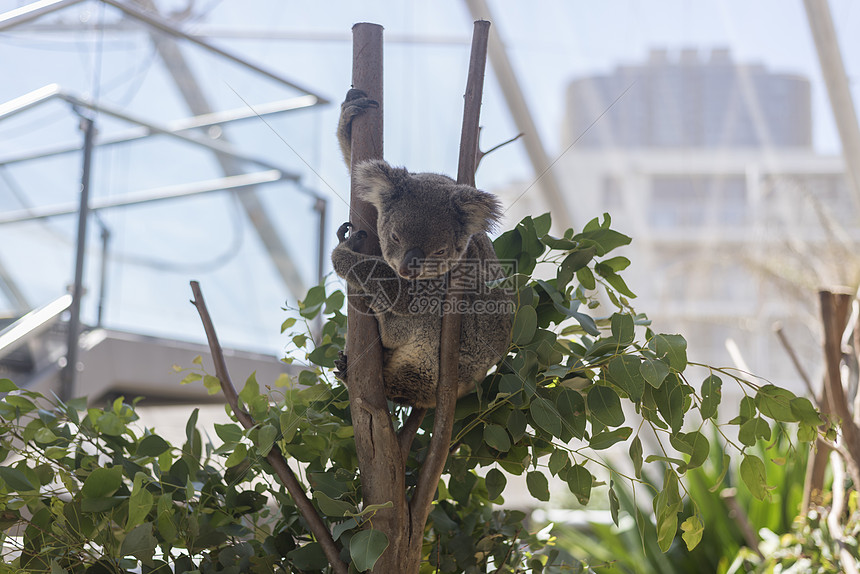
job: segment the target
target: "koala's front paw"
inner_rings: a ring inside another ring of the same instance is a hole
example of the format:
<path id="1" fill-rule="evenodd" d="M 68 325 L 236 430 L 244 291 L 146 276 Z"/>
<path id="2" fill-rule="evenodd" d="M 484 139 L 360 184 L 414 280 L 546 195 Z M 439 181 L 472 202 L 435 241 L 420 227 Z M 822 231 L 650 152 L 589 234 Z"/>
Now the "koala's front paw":
<path id="1" fill-rule="evenodd" d="M 346 246 L 354 251 L 358 251 L 363 241 L 367 236 L 366 231 L 360 230 L 356 232 L 350 233 L 349 237 L 347 237 L 346 233 L 355 226 L 349 222 L 344 222 L 339 228 L 337 232 L 337 236 L 340 244 L 346 243 Z"/>
<path id="2" fill-rule="evenodd" d="M 355 88 L 349 90 L 344 101 L 341 105 L 341 119 L 346 123 L 350 123 L 353 118 L 363 113 L 369 109 L 375 109 L 379 107 L 379 103 L 372 99 L 368 98 L 366 92 Z"/>
<path id="3" fill-rule="evenodd" d="M 334 361 L 335 369 L 334 373 L 337 378 L 345 384 L 347 383 L 347 355 L 342 351 L 338 351 L 338 358 Z"/>

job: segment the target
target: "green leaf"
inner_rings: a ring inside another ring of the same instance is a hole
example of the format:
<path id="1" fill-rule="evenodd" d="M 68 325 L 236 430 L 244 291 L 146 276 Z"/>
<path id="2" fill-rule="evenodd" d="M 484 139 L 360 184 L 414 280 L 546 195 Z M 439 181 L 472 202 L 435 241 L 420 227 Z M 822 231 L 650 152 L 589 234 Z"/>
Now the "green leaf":
<path id="1" fill-rule="evenodd" d="M 625 419 L 618 395 L 612 388 L 600 385 L 595 385 L 589 390 L 586 401 L 592 417 L 597 420 L 603 425 L 612 427 L 619 426 L 624 423 Z"/>
<path id="2" fill-rule="evenodd" d="M 570 459 L 568 453 L 561 448 L 555 448 L 550 457 L 548 464 L 548 469 L 553 476 L 557 475 L 562 470 L 569 465 Z"/>
<path id="3" fill-rule="evenodd" d="M 645 379 L 641 373 L 641 364 L 638 357 L 627 355 L 622 355 L 613 358 L 609 363 L 607 367 L 609 379 L 626 393 L 632 401 L 637 402 L 641 401 L 644 390 L 645 383 Z"/>
<path id="4" fill-rule="evenodd" d="M 174 541 L 177 535 L 177 529 L 172 518 L 173 512 L 173 502 L 171 496 L 160 496 L 157 503 L 157 518 L 156 523 L 158 531 L 167 542 Z"/>
<path id="5" fill-rule="evenodd" d="M 33 485 L 24 473 L 16 468 L 3 466 L 0 466 L 0 479 L 6 486 L 8 490 L 13 490 L 17 492 L 23 492 L 35 490 L 37 487 Z"/>
<path id="6" fill-rule="evenodd" d="M 587 265 L 593 258 L 596 252 L 594 247 L 578 249 L 568 254 L 559 266 L 557 270 L 557 274 L 556 278 L 559 289 L 564 289 L 571 281 L 575 273 Z"/>
<path id="7" fill-rule="evenodd" d="M 297 320 L 295 317 L 288 317 L 282 324 L 280 330 L 281 334 L 282 334 L 288 329 L 292 327 L 296 324 Z"/>
<path id="8" fill-rule="evenodd" d="M 145 437 L 141 440 L 135 455 L 147 457 L 160 455 L 163 452 L 170 448 L 170 444 L 159 436 L 154 434 Z"/>
<path id="9" fill-rule="evenodd" d="M 580 284 L 587 290 L 594 290 L 596 287 L 596 282 L 593 274 L 591 270 L 587 267 L 582 267 L 576 272 L 576 276 Z"/>
<path id="10" fill-rule="evenodd" d="M 683 532 L 682 537 L 687 547 L 687 551 L 692 551 L 699 543 L 701 541 L 704 530 L 704 526 L 698 516 L 694 514 L 688 517 L 681 525 L 681 529 Z"/>
<path id="11" fill-rule="evenodd" d="M 591 474 L 584 466 L 579 465 L 575 465 L 568 470 L 567 479 L 568 487 L 575 496 L 580 504 L 584 506 L 588 503 L 593 482 L 593 478 Z"/>
<path id="12" fill-rule="evenodd" d="M 585 402 L 580 393 L 574 390 L 568 389 L 563 389 L 556 398 L 556 406 L 561 418 L 564 428 L 570 431 L 573 436 L 577 438 L 583 438 L 585 431 L 587 418 L 586 413 Z"/>
<path id="13" fill-rule="evenodd" d="M 507 429 L 511 436 L 514 442 L 517 442 L 524 436 L 528 421 L 524 413 L 518 409 L 513 409 L 508 417 L 507 424 Z"/>
<path id="14" fill-rule="evenodd" d="M 674 433 L 679 432 L 683 424 L 684 413 L 683 406 L 683 390 L 678 376 L 673 374 L 667 377 L 664 383 L 659 389 L 655 389 L 652 393 L 653 398 L 662 417 L 669 425 Z"/>
<path id="15" fill-rule="evenodd" d="M 741 443 L 748 446 L 754 446 L 759 438 L 766 440 L 770 440 L 771 432 L 769 424 L 762 417 L 755 417 L 748 420 L 741 425 L 738 434 L 738 438 Z"/>
<path id="16" fill-rule="evenodd" d="M 629 345 L 633 342 L 635 334 L 634 331 L 634 321 L 632 315 L 616 313 L 611 316 L 611 332 L 614 339 L 618 341 L 620 345 L 625 346 Z"/>
<path id="17" fill-rule="evenodd" d="M 219 438 L 226 443 L 234 443 L 238 442 L 242 439 L 243 433 L 239 426 L 234 423 L 222 424 L 215 423 L 214 425 L 215 431 Z"/>
<path id="18" fill-rule="evenodd" d="M 764 415 L 776 421 L 785 422 L 795 422 L 799 419 L 792 411 L 790 404 L 797 397 L 786 389 L 770 384 L 761 387 L 758 391 L 755 398 L 755 403 L 759 411 Z"/>
<path id="19" fill-rule="evenodd" d="M 715 482 L 713 486 L 709 487 L 709 492 L 713 493 L 720 489 L 722 483 L 730 467 L 731 460 L 730 456 L 725 452 L 722 457 L 722 467 L 721 473 Z"/>
<path id="20" fill-rule="evenodd" d="M 483 436 L 486 443 L 491 447 L 501 452 L 507 452 L 511 447 L 511 441 L 507 431 L 502 426 L 495 424 L 489 424 L 485 426 Z"/>
<path id="21" fill-rule="evenodd" d="M 495 501 L 504 490 L 507 482 L 505 475 L 499 469 L 494 468 L 489 470 L 485 478 L 485 482 L 488 492 L 488 499 L 491 501 Z"/>
<path id="22" fill-rule="evenodd" d="M 573 240 L 587 240 L 593 242 L 597 249 L 597 255 L 602 256 L 616 248 L 627 245 L 632 241 L 630 237 L 608 228 L 601 228 L 584 231 L 579 234 L 574 236 Z"/>
<path id="23" fill-rule="evenodd" d="M 189 444 L 193 444 L 199 412 L 199 408 L 195 408 L 190 415 L 185 428 L 186 433 L 186 437 Z"/>
<path id="24" fill-rule="evenodd" d="M 49 444 L 57 440 L 58 437 L 47 427 L 43 427 L 36 431 L 33 437 L 37 443 L 42 444 Z"/>
<path id="25" fill-rule="evenodd" d="M 0 392 L 8 392 L 13 391 L 18 389 L 17 385 L 9 379 L 5 378 L 0 378 Z"/>
<path id="26" fill-rule="evenodd" d="M 686 368 L 687 362 L 687 357 L 686 353 L 687 343 L 685 339 L 680 335 L 656 334 L 649 342 L 649 346 L 656 354 L 660 358 L 666 358 L 671 368 L 678 372 L 682 371 Z"/>
<path id="27" fill-rule="evenodd" d="M 751 454 L 745 454 L 740 466 L 741 477 L 744 483 L 755 498 L 759 500 L 764 500 L 768 495 L 765 467 L 761 459 L 755 455 Z"/>
<path id="28" fill-rule="evenodd" d="M 537 327 L 537 314 L 535 308 L 529 305 L 523 305 L 518 308 L 514 320 L 512 332 L 512 340 L 513 344 L 521 346 L 525 345 L 531 342 L 534 337 Z"/>
<path id="29" fill-rule="evenodd" d="M 122 483 L 122 467 L 116 467 L 106 468 L 104 467 L 98 467 L 93 470 L 85 480 L 81 489 L 82 498 L 102 498 L 110 496 L 118 490 Z"/>
<path id="30" fill-rule="evenodd" d="M 613 522 L 617 527 L 619 524 L 619 515 L 620 505 L 619 500 L 613 488 L 613 484 L 610 480 L 610 486 L 608 490 L 608 496 L 610 508 L 611 515 Z"/>
<path id="31" fill-rule="evenodd" d="M 558 412 L 552 404 L 547 399 L 536 396 L 530 405 L 529 411 L 534 422 L 541 428 L 548 432 L 554 437 L 558 437 L 562 431 L 561 418 Z"/>
<path id="32" fill-rule="evenodd" d="M 674 448 L 683 453 L 690 455 L 690 460 L 684 466 L 684 471 L 701 466 L 707 460 L 710 448 L 709 440 L 700 431 L 693 431 L 688 433 L 680 433 L 670 436 L 670 442 Z"/>
<path id="33" fill-rule="evenodd" d="M 260 395 L 259 385 L 256 380 L 255 373 L 253 371 L 246 381 L 242 391 L 239 392 L 239 398 L 247 405 L 256 397 Z"/>
<path id="34" fill-rule="evenodd" d="M 531 495 L 535 498 L 541 501 L 548 501 L 550 497 L 549 494 L 549 489 L 548 480 L 542 472 L 536 471 L 527 472 L 526 479 L 527 487 Z"/>
<path id="35" fill-rule="evenodd" d="M 324 286 L 320 285 L 309 288 L 307 295 L 304 300 L 298 302 L 300 315 L 307 319 L 313 319 L 320 311 L 326 299 Z"/>
<path id="36" fill-rule="evenodd" d="M 349 548 L 352 561 L 356 569 L 360 572 L 372 569 L 379 558 L 388 546 L 389 542 L 387 537 L 381 530 L 365 529 L 353 536 L 350 542 Z"/>
<path id="37" fill-rule="evenodd" d="M 623 295 L 634 299 L 636 296 L 629 288 L 621 276 L 617 274 L 608 266 L 603 263 L 597 263 L 595 266 L 595 270 L 614 290 Z"/>
<path id="38" fill-rule="evenodd" d="M 287 557 L 291 562 L 293 567 L 301 571 L 320 571 L 325 569 L 329 564 L 324 552 L 320 544 L 316 542 L 311 542 L 297 549 L 288 552 Z"/>
<path id="39" fill-rule="evenodd" d="M 343 308 L 343 305 L 345 301 L 345 296 L 343 292 L 339 290 L 336 290 L 327 297 L 325 303 L 324 314 L 330 314 Z"/>
<path id="40" fill-rule="evenodd" d="M 536 234 L 541 237 L 545 236 L 549 231 L 551 227 L 551 214 L 547 212 L 536 217 L 532 218 L 533 223 Z"/>
<path id="41" fill-rule="evenodd" d="M 632 433 L 632 429 L 629 427 L 623 427 L 610 431 L 605 431 L 598 433 L 591 438 L 589 445 L 593 450 L 603 450 L 619 442 L 626 440 Z"/>
<path id="42" fill-rule="evenodd" d="M 338 540 L 343 533 L 350 530 L 358 525 L 358 521 L 354 516 L 342 522 L 332 525 L 332 536 L 334 540 Z"/>
<path id="43" fill-rule="evenodd" d="M 800 423 L 812 426 L 817 426 L 821 424 L 822 420 L 820 415 L 809 400 L 802 397 L 791 400 L 789 404 L 793 415 Z"/>
<path id="44" fill-rule="evenodd" d="M 236 445 L 234 450 L 227 458 L 225 462 L 225 467 L 230 468 L 238 465 L 243 462 L 247 459 L 247 447 L 244 443 L 240 443 Z"/>
<path id="45" fill-rule="evenodd" d="M 678 488 L 678 477 L 671 469 L 667 468 L 663 489 L 654 500 L 654 506 L 657 517 L 656 525 L 657 529 L 658 544 L 662 552 L 667 552 L 677 532 L 678 524 L 678 512 L 683 508 Z"/>
<path id="46" fill-rule="evenodd" d="M 265 424 L 259 431 L 257 443 L 257 453 L 261 456 L 266 456 L 271 450 L 278 435 L 278 430 L 273 424 Z"/>
<path id="47" fill-rule="evenodd" d="M 640 366 L 640 372 L 644 379 L 654 388 L 659 388 L 669 373 L 670 370 L 668 365 L 662 361 L 656 359 L 644 358 Z"/>
<path id="48" fill-rule="evenodd" d="M 515 228 L 501 234 L 498 238 L 493 241 L 493 246 L 499 260 L 506 261 L 516 260 L 522 249 L 522 240 L 519 231 Z"/>
<path id="49" fill-rule="evenodd" d="M 154 497 L 148 490 L 142 488 L 137 492 L 132 494 L 129 498 L 129 504 L 128 517 L 126 522 L 125 529 L 129 530 L 143 523 L 152 507 L 154 502 Z"/>
<path id="50" fill-rule="evenodd" d="M 718 410 L 718 406 L 721 400 L 721 387 L 722 383 L 720 378 L 714 375 L 710 375 L 702 384 L 702 401 L 700 411 L 703 420 L 716 417 Z"/>
<path id="51" fill-rule="evenodd" d="M 191 372 L 186 375 L 180 382 L 181 385 L 189 384 L 197 381 L 202 379 L 203 375 L 199 373 L 195 372 Z"/>
<path id="52" fill-rule="evenodd" d="M 122 542 L 120 549 L 120 555 L 124 556 L 128 555 L 132 555 L 136 557 L 146 564 L 151 564 L 157 543 L 156 539 L 152 533 L 152 523 L 145 523 L 136 527 L 126 535 Z"/>
<path id="53" fill-rule="evenodd" d="M 636 478 L 641 479 L 642 475 L 641 471 L 643 463 L 643 448 L 640 440 L 638 436 L 635 436 L 628 450 L 628 453 L 633 464 Z"/>
<path id="54" fill-rule="evenodd" d="M 324 492 L 319 490 L 314 490 L 313 496 L 323 513 L 328 516 L 343 516 L 349 513 L 354 513 L 356 509 L 351 503 L 345 501 L 337 500 L 332 498 Z"/>
<path id="55" fill-rule="evenodd" d="M 207 391 L 208 395 L 214 395 L 218 393 L 221 389 L 221 381 L 216 377 L 208 374 L 203 376 L 203 384 Z"/>

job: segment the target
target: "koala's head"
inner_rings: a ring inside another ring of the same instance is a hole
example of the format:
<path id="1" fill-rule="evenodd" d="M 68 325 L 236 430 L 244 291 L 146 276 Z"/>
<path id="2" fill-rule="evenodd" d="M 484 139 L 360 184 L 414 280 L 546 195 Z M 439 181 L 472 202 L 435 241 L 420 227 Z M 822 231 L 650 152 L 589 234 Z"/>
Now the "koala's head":
<path id="1" fill-rule="evenodd" d="M 502 215 L 500 202 L 492 195 L 469 186 L 458 184 L 446 176 L 427 173 L 411 174 L 406 169 L 393 167 L 383 160 L 373 160 L 357 165 L 355 175 L 360 197 L 376 207 L 378 214 L 377 228 L 383 259 L 401 276 L 408 279 L 426 279 L 444 274 L 458 263 L 465 253 L 472 235 L 487 232 L 498 222 Z"/>

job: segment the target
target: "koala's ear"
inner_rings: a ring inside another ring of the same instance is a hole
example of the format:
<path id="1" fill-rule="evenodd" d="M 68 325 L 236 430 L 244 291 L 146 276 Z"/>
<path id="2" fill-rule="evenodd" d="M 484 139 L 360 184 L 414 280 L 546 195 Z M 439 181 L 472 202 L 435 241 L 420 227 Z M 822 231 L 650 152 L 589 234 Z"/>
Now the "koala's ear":
<path id="1" fill-rule="evenodd" d="M 460 215 L 466 233 L 470 235 L 491 231 L 500 220 L 503 214 L 501 202 L 492 194 L 468 186 L 461 186 L 458 191 L 451 197 L 454 207 Z"/>
<path id="2" fill-rule="evenodd" d="M 357 190 L 360 198 L 374 205 L 378 210 L 382 209 L 383 204 L 395 199 L 401 194 L 403 189 L 402 180 L 409 177 L 408 171 L 402 168 L 395 168 L 391 166 L 384 160 L 371 160 L 360 163 L 356 166 L 354 174 L 357 184 Z"/>

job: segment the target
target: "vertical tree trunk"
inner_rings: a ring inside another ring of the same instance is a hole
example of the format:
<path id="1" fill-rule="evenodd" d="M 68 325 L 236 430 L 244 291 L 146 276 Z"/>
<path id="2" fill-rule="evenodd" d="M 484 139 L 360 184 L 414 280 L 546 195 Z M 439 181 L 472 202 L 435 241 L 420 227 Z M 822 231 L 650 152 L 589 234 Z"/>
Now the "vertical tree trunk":
<path id="1" fill-rule="evenodd" d="M 819 294 L 824 335 L 824 348 L 826 371 L 825 379 L 827 387 L 826 395 L 831 413 L 839 419 L 841 452 L 846 459 L 846 465 L 855 484 L 860 484 L 860 429 L 854 422 L 848 404 L 843 385 L 841 373 L 842 349 L 842 337 L 846 328 L 852 303 L 854 299 L 853 294 L 821 290 Z"/>
<path id="2" fill-rule="evenodd" d="M 374 566 L 373 572 L 381 574 L 418 573 L 421 561 L 424 528 L 448 454 L 457 394 L 461 316 L 457 313 L 446 314 L 442 320 L 440 370 L 433 435 L 411 502 L 406 503 L 405 464 L 408 451 L 402 450 L 387 407 L 382 378 L 382 351 L 377 322 L 359 297 L 348 297 L 349 390 L 364 505 L 392 503 L 391 508 L 381 510 L 373 517 L 373 528 L 385 532 L 390 545 Z M 367 159 L 381 159 L 383 155 L 382 27 L 363 23 L 353 26 L 353 85 L 378 102 L 380 106 L 355 118 L 352 129 L 352 167 Z M 486 58 L 489 21 L 476 22 L 465 102 L 458 182 L 473 185 L 477 162 L 480 107 Z M 363 229 L 369 235 L 363 246 L 371 254 L 379 254 L 375 209 L 358 198 L 353 177 L 350 204 L 350 220 L 355 227 L 353 233 Z M 456 295 L 448 293 L 448 304 L 456 304 Z"/>
<path id="3" fill-rule="evenodd" d="M 405 467 L 386 401 L 382 378 L 382 349 L 377 321 L 361 298 L 349 296 L 348 300 L 349 390 L 352 415 L 364 506 L 392 502 L 393 507 L 379 510 L 372 520 L 373 528 L 385 532 L 390 544 L 372 571 L 380 573 L 408 572 L 400 562 L 407 540 L 408 508 L 406 502 Z M 376 24 L 360 23 L 353 26 L 353 86 L 363 91 L 379 103 L 378 109 L 370 109 L 353 120 L 351 164 L 353 168 L 364 160 L 383 158 L 383 54 L 382 27 Z M 355 227 L 353 233 L 363 229 L 368 235 L 362 246 L 371 254 L 379 254 L 375 207 L 357 198 L 355 180 L 351 178 L 350 220 Z"/>

